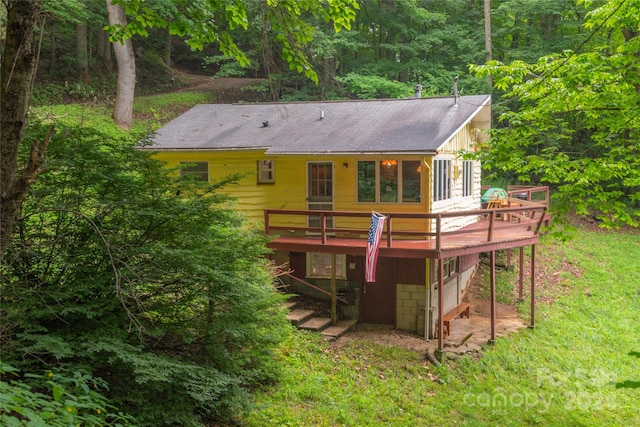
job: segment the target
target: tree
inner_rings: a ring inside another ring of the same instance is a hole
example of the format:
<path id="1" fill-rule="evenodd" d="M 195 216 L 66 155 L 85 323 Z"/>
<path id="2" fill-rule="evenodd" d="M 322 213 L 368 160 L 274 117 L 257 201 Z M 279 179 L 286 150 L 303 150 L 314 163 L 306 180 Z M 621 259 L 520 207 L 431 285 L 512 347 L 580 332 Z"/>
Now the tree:
<path id="1" fill-rule="evenodd" d="M 593 215 L 606 227 L 623 225 L 640 226 L 640 116 L 638 112 L 640 108 L 640 0 L 610 0 L 605 3 L 584 1 L 591 8 L 584 26 L 590 32 L 575 50 L 542 57 L 535 64 L 516 61 L 506 64 L 497 61 L 472 68 L 479 75 L 492 75 L 497 89 L 504 90 L 512 103 L 512 110 L 500 115 L 500 126 L 492 132 L 489 149 L 481 154 L 485 166 L 494 172 L 513 173 L 522 182 L 552 184 L 556 189 L 554 196 L 559 211 L 574 211 L 581 215 Z"/>
<path id="2" fill-rule="evenodd" d="M 491 0 L 484 0 L 484 22 L 485 42 L 486 58 L 486 62 L 492 61 L 492 49 L 491 34 L 492 30 L 491 23 Z M 490 88 L 492 85 L 492 81 L 489 75 L 488 81 Z"/>
<path id="3" fill-rule="evenodd" d="M 143 6 L 141 0 L 106 0 L 110 8 L 110 24 L 113 39 L 124 43 L 134 35 L 148 36 L 148 28 L 153 27 L 169 28 L 170 34 L 189 37 L 187 42 L 192 49 L 201 49 L 208 44 L 218 44 L 220 51 L 226 56 L 235 58 L 241 65 L 249 65 L 250 61 L 246 53 L 240 49 L 233 37 L 233 31 L 239 29 L 248 30 L 248 22 L 247 7 L 253 4 L 249 1 L 198 0 L 193 2 L 174 1 L 177 13 L 174 20 L 169 20 L 156 11 Z M 332 20 L 335 31 L 349 29 L 359 7 L 357 0 L 333 0 L 326 2 L 318 0 L 282 0 L 275 2 L 267 2 L 267 10 L 260 15 L 267 21 L 270 33 L 280 46 L 281 55 L 291 69 L 303 74 L 313 81 L 318 83 L 318 77 L 305 53 L 305 47 L 313 38 L 314 26 L 305 19 L 307 15 L 320 17 L 327 21 Z M 132 119 L 132 113 L 128 112 L 129 86 L 135 85 L 135 78 L 131 79 L 131 64 L 135 62 L 128 49 L 121 54 L 127 77 L 126 82 L 118 82 L 118 92 L 123 94 L 122 106 L 116 99 L 116 109 L 120 107 L 122 112 L 127 114 L 119 117 L 116 122 L 125 127 Z M 112 5 L 116 6 L 134 18 L 127 23 L 124 14 L 111 22 L 116 10 Z M 120 84 L 127 85 L 121 89 Z"/>
<path id="4" fill-rule="evenodd" d="M 135 93 L 135 82 L 136 78 L 135 59 L 131 38 L 124 37 L 114 41 L 113 46 L 115 54 L 118 73 L 116 97 L 113 114 L 113 118 L 116 125 L 124 129 L 130 129 L 133 119 L 133 105 Z M 124 7 L 109 0 L 106 1 L 109 23 L 112 28 L 123 29 L 127 27 L 127 19 Z"/>
<path id="5" fill-rule="evenodd" d="M 10 0 L 5 3 L 7 10 L 6 36 L 2 58 L 0 84 L 0 97 L 3 101 L 0 106 L 0 128 L 2 129 L 0 137 L 0 264 L 11 237 L 11 232 L 19 214 L 26 193 L 41 171 L 44 153 L 51 138 L 51 134 L 46 135 L 43 140 L 32 142 L 30 153 L 23 167 L 19 167 L 18 159 L 19 149 L 27 122 L 29 101 L 38 56 L 37 45 L 34 41 L 34 36 L 38 22 L 43 13 L 39 0 Z"/>
<path id="6" fill-rule="evenodd" d="M 7 252 L 0 289 L 3 361 L 25 372 L 83 368 L 109 383 L 108 399 L 121 410 L 136 416 L 142 425 L 204 425 L 248 410 L 250 390 L 274 380 L 278 372 L 272 349 L 291 330 L 281 304 L 285 296 L 275 291 L 273 268 L 266 259 L 266 238 L 261 231 L 251 230 L 223 189 L 237 177 L 213 184 L 177 179 L 177 173 L 135 147 L 140 137 L 111 127 L 101 118 L 97 127 L 73 112 L 65 119 L 58 119 L 59 135 L 53 137 L 48 154 L 49 171 L 37 180 L 25 200 L 22 216 Z M 36 136 L 46 132 L 46 127 L 37 123 L 30 125 L 29 133 Z"/>

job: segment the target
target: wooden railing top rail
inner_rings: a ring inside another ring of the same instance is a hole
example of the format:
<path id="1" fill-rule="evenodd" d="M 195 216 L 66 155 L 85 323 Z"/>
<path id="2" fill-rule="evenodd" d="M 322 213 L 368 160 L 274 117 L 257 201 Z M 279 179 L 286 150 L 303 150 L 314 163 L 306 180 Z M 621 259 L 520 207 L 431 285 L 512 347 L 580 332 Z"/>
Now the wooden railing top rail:
<path id="1" fill-rule="evenodd" d="M 509 185 L 506 190 L 510 198 L 530 201 L 549 206 L 549 196 L 550 194 L 548 186 L 515 185 Z M 491 187 L 484 184 L 481 188 L 482 193 Z M 538 194 L 542 194 L 542 198 L 539 198 Z M 522 195 L 527 199 L 521 199 Z"/>
<path id="2" fill-rule="evenodd" d="M 536 203 L 526 203 L 532 206 L 523 206 L 489 209 L 478 209 L 466 211 L 434 213 L 383 213 L 387 218 L 383 234 L 386 238 L 386 247 L 392 247 L 393 236 L 412 236 L 422 238 L 436 238 L 436 250 L 440 250 L 442 236 L 468 233 L 468 230 L 459 230 L 443 231 L 443 219 L 474 217 L 477 219 L 487 218 L 486 226 L 472 230 L 476 232 L 486 232 L 486 238 L 488 242 L 493 241 L 493 233 L 498 214 L 503 218 L 512 214 L 518 220 L 516 223 L 506 222 L 501 223 L 501 229 L 512 227 L 521 229 L 523 224 L 530 224 L 532 233 L 537 235 L 546 215 L 547 206 Z M 327 227 L 327 217 L 371 218 L 371 213 L 367 212 L 319 210 L 266 209 L 264 213 L 265 233 L 270 234 L 275 230 L 290 230 L 311 233 L 319 233 L 322 245 L 327 243 L 328 234 L 341 233 L 348 233 L 362 235 L 368 235 L 368 226 L 360 228 Z M 272 225 L 271 217 L 278 215 L 320 217 L 320 227 L 281 225 Z M 403 230 L 393 231 L 393 219 L 414 220 L 431 220 L 434 224 L 434 231 L 416 230 Z"/>
<path id="3" fill-rule="evenodd" d="M 302 279 L 298 277 L 297 277 L 290 273 L 287 273 L 284 275 L 296 281 L 321 293 L 330 297 L 332 296 L 331 293 Z M 336 300 L 348 305 L 349 303 L 350 302 L 343 298 L 342 297 L 336 296 Z"/>

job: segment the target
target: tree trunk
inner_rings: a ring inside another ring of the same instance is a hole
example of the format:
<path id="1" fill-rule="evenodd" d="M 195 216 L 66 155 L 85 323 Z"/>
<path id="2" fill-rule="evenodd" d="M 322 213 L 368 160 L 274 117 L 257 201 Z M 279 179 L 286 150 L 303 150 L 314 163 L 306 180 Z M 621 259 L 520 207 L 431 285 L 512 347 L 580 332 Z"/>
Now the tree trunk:
<path id="1" fill-rule="evenodd" d="M 109 36 L 108 32 L 100 28 L 97 32 L 97 43 L 96 55 L 99 61 L 103 63 L 106 69 L 110 72 L 113 70 L 113 66 L 111 52 L 111 44 L 109 40 Z"/>
<path id="2" fill-rule="evenodd" d="M 89 68 L 87 34 L 87 25 L 83 23 L 76 25 L 76 46 L 77 68 L 78 75 L 80 80 L 86 83 L 90 81 Z"/>
<path id="3" fill-rule="evenodd" d="M 48 70 L 50 73 L 52 72 L 56 69 L 57 65 L 57 52 L 56 50 L 57 46 L 56 35 L 55 30 L 52 29 L 50 33 L 50 45 L 49 66 Z"/>
<path id="4" fill-rule="evenodd" d="M 0 263 L 9 244 L 13 227 L 19 215 L 24 197 L 29 187 L 40 171 L 44 153 L 49 138 L 42 143 L 35 142 L 32 146 L 31 154 L 24 169 L 18 171 L 18 152 L 28 115 L 29 98 L 32 88 L 39 48 L 34 43 L 34 34 L 40 11 L 40 0 L 11 0 L 6 3 L 7 14 L 6 21 L 6 36 L 2 58 L 0 84 L 0 99 L 12 102 L 1 102 L 0 109 L 0 190 Z"/>
<path id="5" fill-rule="evenodd" d="M 485 39 L 486 61 L 488 62 L 492 60 L 492 37 L 491 30 L 491 0 L 484 0 L 484 19 Z M 492 87 L 492 78 L 490 75 L 487 77 L 490 91 Z"/>
<path id="6" fill-rule="evenodd" d="M 135 68 L 135 59 L 132 44 L 130 39 L 113 42 L 114 51 L 118 70 L 116 100 L 114 108 L 113 117 L 115 124 L 124 129 L 130 129 L 132 124 L 133 108 L 136 75 Z M 126 15 L 123 7 L 118 5 L 112 5 L 110 0 L 106 0 L 109 20 L 109 24 L 112 26 L 118 25 L 123 27 L 127 25 Z"/>
<path id="7" fill-rule="evenodd" d="M 261 28 L 260 39 L 262 50 L 263 60 L 263 64 L 269 84 L 269 88 L 272 101 L 277 102 L 280 98 L 282 86 L 279 67 L 274 57 L 270 41 L 272 38 L 270 27 L 267 15 L 269 13 L 267 3 L 261 3 Z"/>
<path id="8" fill-rule="evenodd" d="M 166 65 L 169 69 L 171 66 L 171 59 L 172 41 L 172 37 L 171 33 L 168 29 L 166 32 L 164 59 L 165 66 Z"/>

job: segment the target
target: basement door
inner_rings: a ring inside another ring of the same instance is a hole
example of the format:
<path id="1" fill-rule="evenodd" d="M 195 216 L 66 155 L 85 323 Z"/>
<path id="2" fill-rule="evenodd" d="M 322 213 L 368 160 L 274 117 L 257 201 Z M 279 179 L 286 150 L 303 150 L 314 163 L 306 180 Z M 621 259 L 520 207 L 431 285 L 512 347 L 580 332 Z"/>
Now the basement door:
<path id="1" fill-rule="evenodd" d="M 396 262 L 395 258 L 389 258 L 379 257 L 377 262 L 376 275 L 376 282 L 368 283 L 364 281 L 364 269 L 363 269 L 360 289 L 359 308 L 360 312 L 359 317 L 361 323 L 395 325 L 396 305 Z M 364 264 L 364 257 L 362 261 Z"/>
<path id="2" fill-rule="evenodd" d="M 333 162 L 308 162 L 307 185 L 307 202 L 308 210 L 333 210 Z M 309 227 L 320 227 L 320 217 L 309 216 Z M 326 223 L 327 227 L 333 227 L 333 217 L 328 217 Z"/>

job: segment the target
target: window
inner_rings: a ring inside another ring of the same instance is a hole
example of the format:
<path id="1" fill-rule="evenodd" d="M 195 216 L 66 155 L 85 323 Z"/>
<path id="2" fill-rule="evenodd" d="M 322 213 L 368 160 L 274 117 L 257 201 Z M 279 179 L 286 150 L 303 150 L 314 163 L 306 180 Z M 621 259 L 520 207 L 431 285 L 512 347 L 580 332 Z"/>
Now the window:
<path id="1" fill-rule="evenodd" d="M 357 198 L 358 202 L 376 202 L 376 161 L 357 161 L 358 187 L 358 194 Z"/>
<path id="2" fill-rule="evenodd" d="M 420 161 L 402 161 L 402 202 L 407 203 L 416 202 L 420 202 L 420 176 L 421 168 Z"/>
<path id="3" fill-rule="evenodd" d="M 199 181 L 203 181 L 208 182 L 209 179 L 208 174 L 208 162 L 184 162 L 180 161 L 180 177 L 188 177 L 194 180 Z"/>
<path id="4" fill-rule="evenodd" d="M 401 161 L 390 159 L 378 161 L 357 161 L 358 188 L 357 201 L 364 203 L 399 203 L 419 203 L 421 199 L 421 169 L 419 160 L 405 160 Z"/>
<path id="5" fill-rule="evenodd" d="M 446 200 L 451 198 L 451 170 L 452 160 L 433 160 L 433 190 L 434 192 L 433 197 L 434 201 Z"/>
<path id="6" fill-rule="evenodd" d="M 443 278 L 446 283 L 448 278 L 449 279 L 455 276 L 458 271 L 458 257 L 451 257 L 453 258 L 448 258 L 443 261 Z M 433 279 L 433 283 L 437 283 L 439 275 L 438 268 L 438 264 L 439 263 L 435 262 L 434 275 Z"/>
<path id="7" fill-rule="evenodd" d="M 258 160 L 258 170 L 257 174 L 258 178 L 258 183 L 260 184 L 271 183 L 275 183 L 275 160 Z"/>
<path id="8" fill-rule="evenodd" d="M 379 191 L 379 202 L 391 202 L 393 203 L 398 202 L 398 162 L 395 160 L 383 160 L 379 162 L 379 184 L 380 182 Z"/>
<path id="9" fill-rule="evenodd" d="M 463 164 L 463 196 L 471 196 L 473 193 L 474 167 L 474 162 L 471 160 L 466 160 Z"/>
<path id="10" fill-rule="evenodd" d="M 307 277 L 320 278 L 331 278 L 332 270 L 332 255 L 328 253 L 307 253 Z M 336 255 L 336 278 L 341 279 L 346 279 L 346 255 L 342 254 Z"/>

